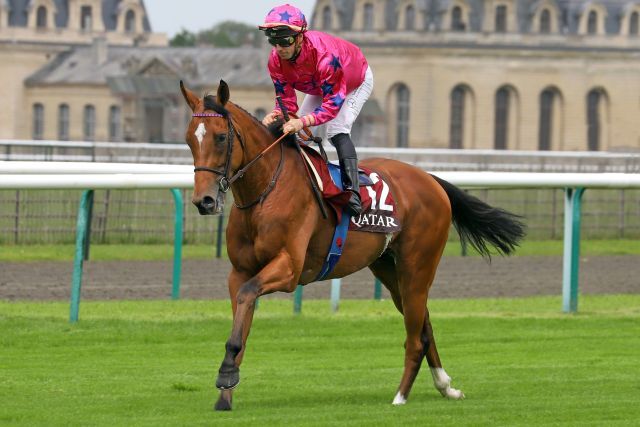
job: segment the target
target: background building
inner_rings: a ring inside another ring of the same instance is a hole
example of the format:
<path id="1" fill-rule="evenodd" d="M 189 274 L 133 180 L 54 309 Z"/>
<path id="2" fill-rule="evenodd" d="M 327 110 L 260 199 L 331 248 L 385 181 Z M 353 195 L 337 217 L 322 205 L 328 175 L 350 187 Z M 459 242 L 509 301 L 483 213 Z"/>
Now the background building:
<path id="1" fill-rule="evenodd" d="M 333 33 L 360 45 L 374 70 L 375 89 L 353 131 L 356 144 L 375 146 L 531 150 L 640 150 L 640 39 L 639 30 L 640 0 L 576 1 L 564 0 L 317 0 L 310 27 Z M 222 49 L 210 48 L 170 48 L 164 35 L 153 33 L 142 0 L 5 0 L 0 2 L 0 75 L 5 83 L 0 89 L 0 139 L 33 139 L 162 142 L 181 141 L 188 113 L 176 84 L 181 79 L 198 94 L 214 91 L 220 78 L 231 85 L 232 99 L 259 118 L 273 108 L 273 88 L 265 68 L 269 46 Z"/>
<path id="2" fill-rule="evenodd" d="M 640 2 L 631 0 L 580 1 L 572 0 L 318 0 L 314 10 L 313 27 L 334 33 L 362 46 L 374 72 L 375 80 L 374 96 L 387 118 L 387 145 L 403 147 L 435 147 L 531 150 L 634 150 L 640 149 L 640 41 L 639 26 Z"/>

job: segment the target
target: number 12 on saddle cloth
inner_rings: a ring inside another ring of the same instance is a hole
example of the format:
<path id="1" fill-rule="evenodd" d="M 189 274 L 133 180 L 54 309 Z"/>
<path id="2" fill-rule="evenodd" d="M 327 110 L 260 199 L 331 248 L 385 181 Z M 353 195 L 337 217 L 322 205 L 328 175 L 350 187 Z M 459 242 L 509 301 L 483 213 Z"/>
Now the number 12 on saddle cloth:
<path id="1" fill-rule="evenodd" d="M 363 209 L 361 214 L 350 219 L 349 230 L 385 233 L 393 233 L 401 230 L 401 224 L 397 216 L 396 206 L 388 184 L 374 171 L 360 167 L 360 185 L 359 190 Z M 336 165 L 331 163 L 327 164 L 317 152 L 308 146 L 301 145 L 311 166 L 317 173 L 315 178 L 320 179 L 319 186 L 322 190 L 322 196 L 327 202 L 337 215 L 337 222 L 340 223 L 342 214 L 342 208 L 347 202 L 350 196 L 349 192 L 341 190 L 332 179 L 329 168 L 340 168 Z"/>

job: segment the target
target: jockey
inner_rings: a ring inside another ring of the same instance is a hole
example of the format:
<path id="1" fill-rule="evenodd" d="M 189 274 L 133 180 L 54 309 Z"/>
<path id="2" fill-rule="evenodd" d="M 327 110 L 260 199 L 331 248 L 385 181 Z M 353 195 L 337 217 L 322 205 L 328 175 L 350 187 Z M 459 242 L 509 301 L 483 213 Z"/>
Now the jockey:
<path id="1" fill-rule="evenodd" d="M 350 134 L 352 126 L 373 89 L 373 74 L 361 50 L 352 43 L 325 33 L 316 31 L 307 31 L 307 22 L 303 13 L 296 7 L 286 4 L 272 9 L 258 28 L 264 32 L 273 48 L 269 57 L 268 68 L 275 87 L 275 93 L 281 97 L 288 111 L 299 114 L 300 119 L 291 119 L 282 127 L 285 133 L 299 132 L 304 126 L 317 126 L 327 123 L 327 137 L 336 149 L 340 164 L 343 187 L 352 193 L 346 209 L 354 217 L 362 211 L 359 192 L 357 156 Z M 277 104 L 274 110 L 263 118 L 263 124 L 267 126 L 283 115 Z M 306 94 L 300 108 L 298 108 L 295 89 Z"/>

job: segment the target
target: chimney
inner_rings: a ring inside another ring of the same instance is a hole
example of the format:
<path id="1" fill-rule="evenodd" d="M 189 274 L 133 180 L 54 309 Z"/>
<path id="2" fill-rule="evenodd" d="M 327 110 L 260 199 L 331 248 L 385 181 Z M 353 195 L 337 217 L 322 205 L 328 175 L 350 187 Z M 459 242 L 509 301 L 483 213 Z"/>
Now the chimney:
<path id="1" fill-rule="evenodd" d="M 107 42 L 106 37 L 97 37 L 93 39 L 92 49 L 93 51 L 94 60 L 97 65 L 101 65 L 107 61 L 108 51 L 108 46 Z"/>

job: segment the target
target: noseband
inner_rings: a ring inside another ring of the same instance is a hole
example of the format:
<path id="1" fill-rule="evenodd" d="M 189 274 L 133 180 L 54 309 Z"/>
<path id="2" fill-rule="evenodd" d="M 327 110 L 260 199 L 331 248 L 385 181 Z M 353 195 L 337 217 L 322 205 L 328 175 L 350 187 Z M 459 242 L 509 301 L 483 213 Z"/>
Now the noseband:
<path id="1" fill-rule="evenodd" d="M 237 135 L 242 148 L 244 149 L 244 143 L 239 133 L 234 129 L 230 114 L 226 116 L 218 113 L 194 113 L 191 117 L 200 118 L 206 118 L 210 117 L 221 118 L 226 118 L 228 126 L 228 146 L 224 168 L 224 170 L 220 170 L 203 166 L 195 166 L 194 172 L 204 171 L 219 175 L 217 202 L 221 203 L 225 194 L 236 180 L 243 177 L 247 169 L 253 165 L 258 160 L 272 147 L 283 139 L 285 135 L 273 143 L 259 154 L 255 158 L 248 162 L 246 166 L 237 171 L 233 176 L 229 177 L 233 150 L 233 141 L 234 135 Z M 280 144 L 281 151 L 279 164 L 270 182 L 265 190 L 253 202 L 243 205 L 239 205 L 234 202 L 235 206 L 240 209 L 247 209 L 257 204 L 262 202 L 273 189 L 282 170 L 284 162 L 284 146 Z"/>

